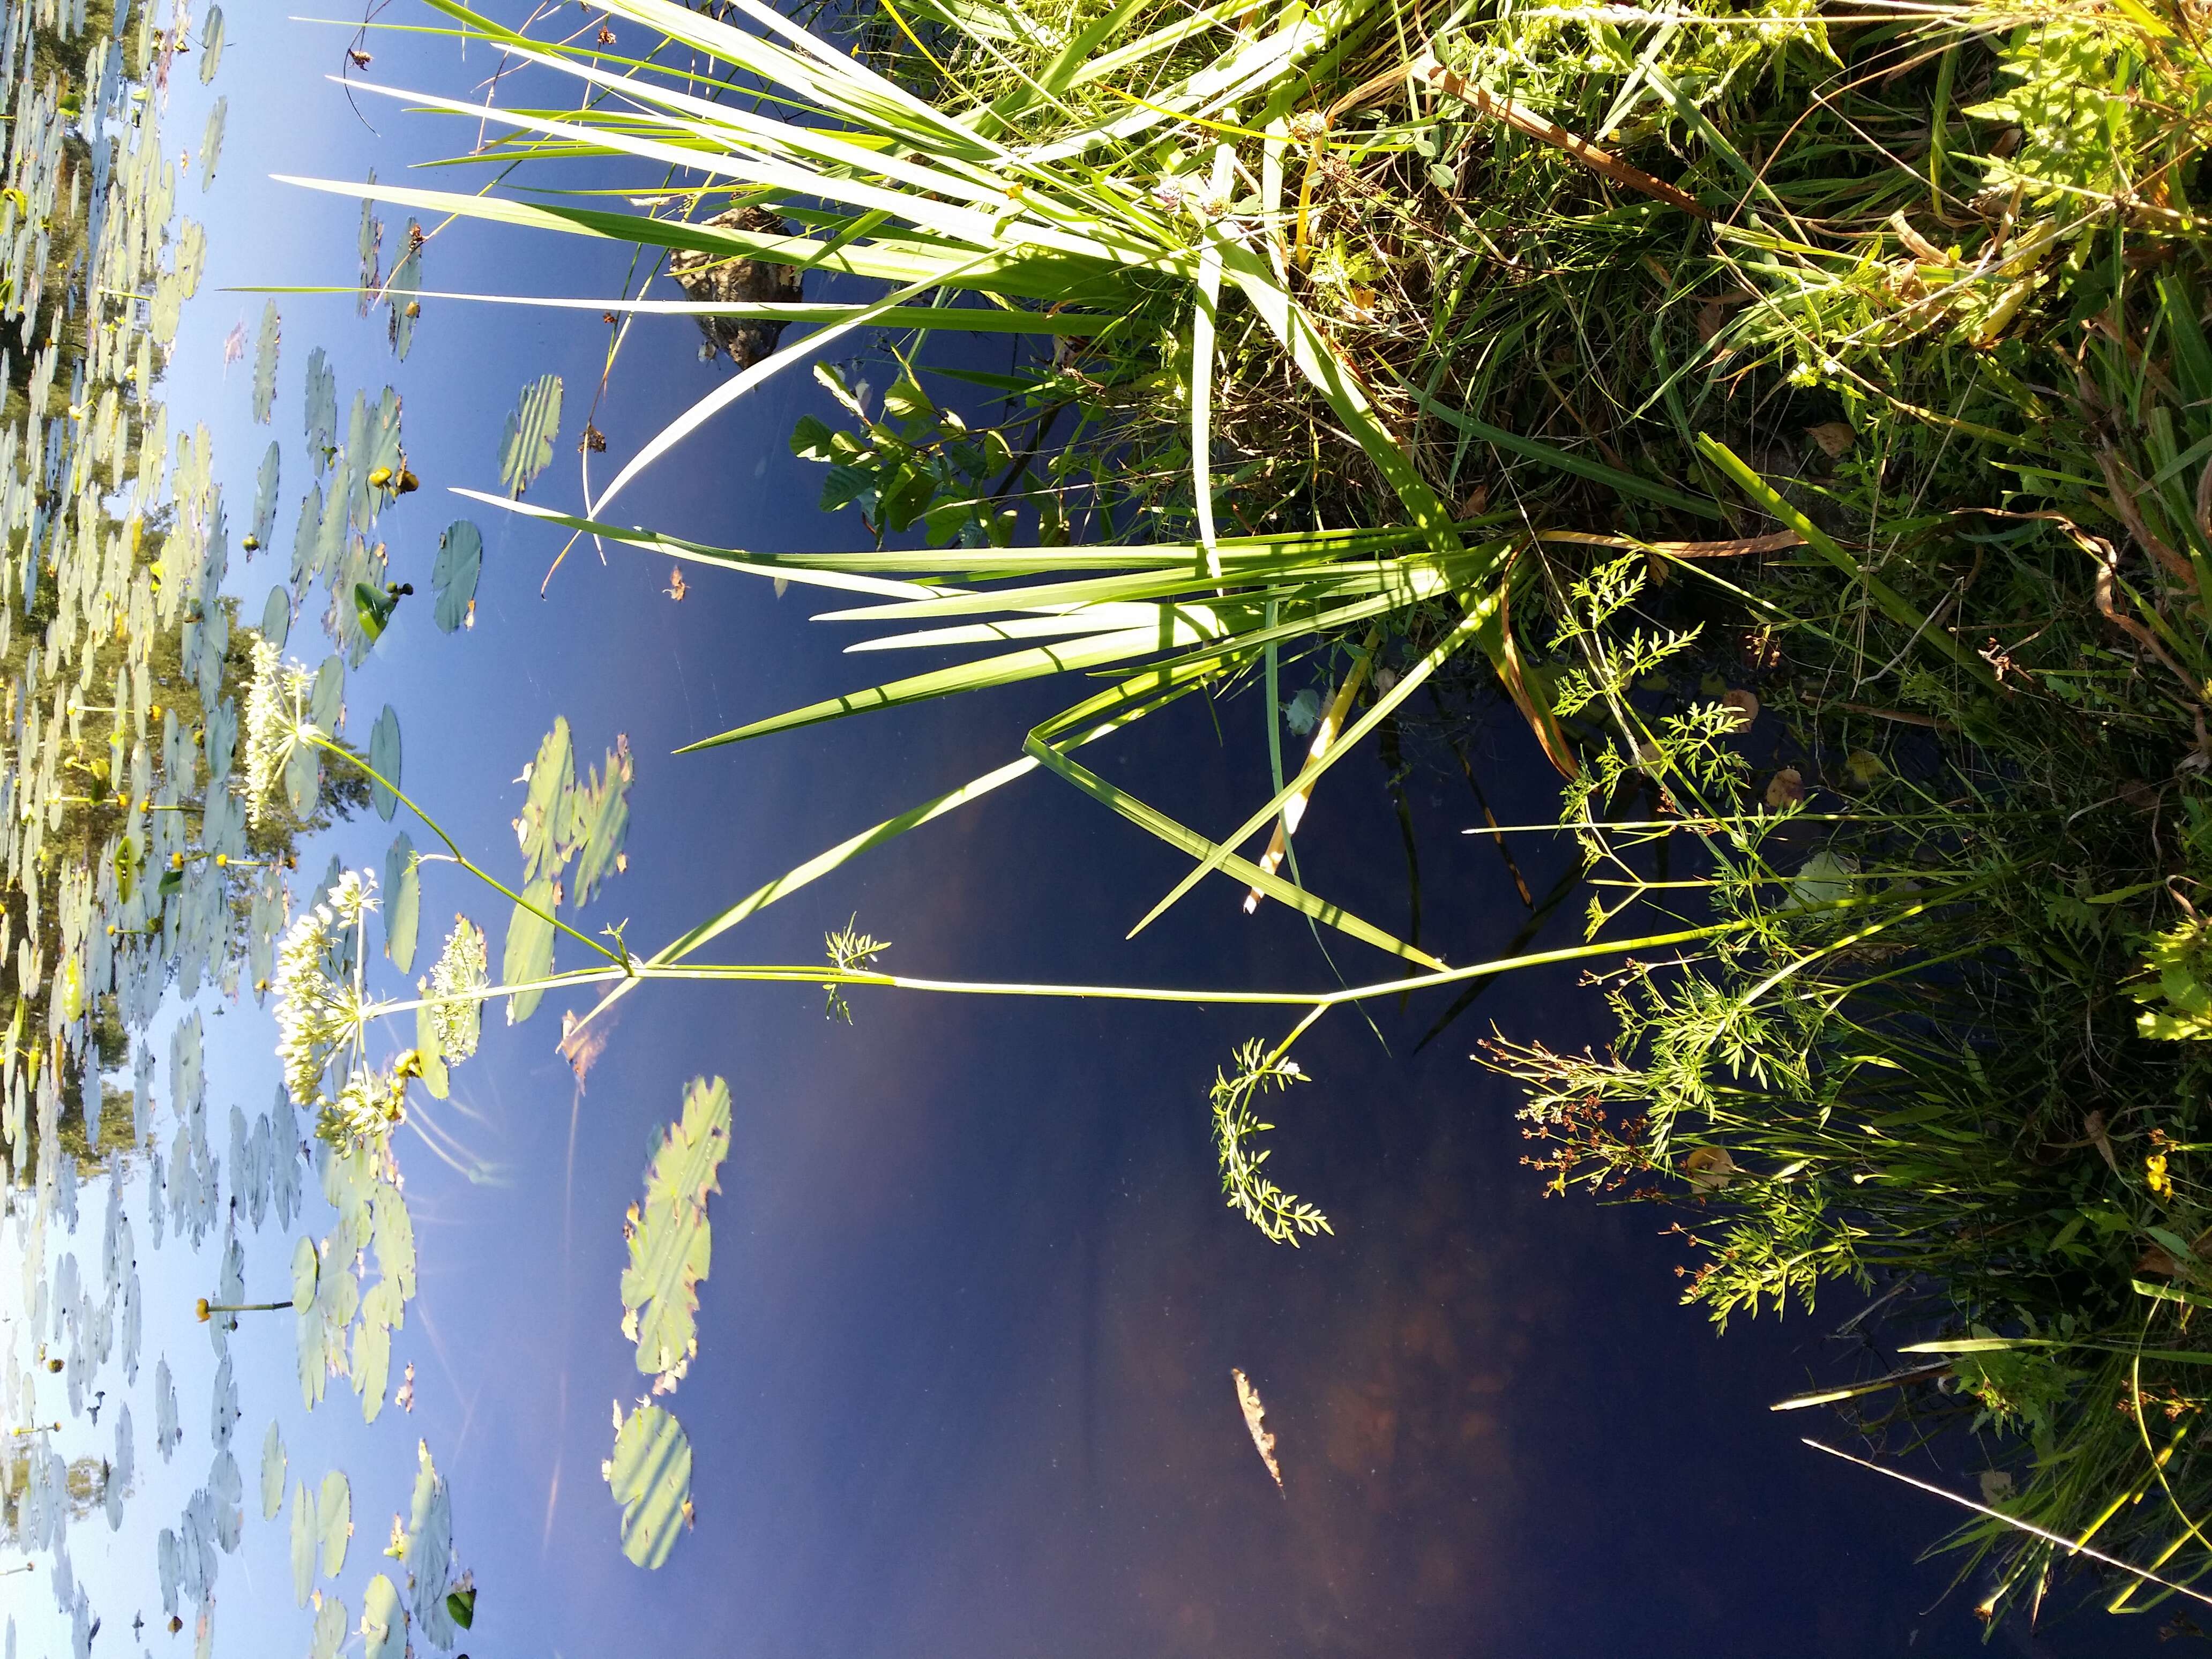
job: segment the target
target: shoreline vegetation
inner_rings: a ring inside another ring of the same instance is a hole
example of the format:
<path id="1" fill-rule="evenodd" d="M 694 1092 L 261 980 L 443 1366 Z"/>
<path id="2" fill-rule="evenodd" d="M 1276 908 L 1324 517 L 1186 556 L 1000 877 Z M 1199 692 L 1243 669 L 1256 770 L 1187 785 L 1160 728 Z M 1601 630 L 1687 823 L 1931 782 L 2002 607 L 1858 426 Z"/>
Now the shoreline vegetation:
<path id="1" fill-rule="evenodd" d="M 602 300 L 616 351 L 629 313 L 685 310 L 708 330 L 807 324 L 635 453 L 572 516 L 515 508 L 651 554 L 830 590 L 877 650 L 925 649 L 933 665 L 700 740 L 698 749 L 1073 670 L 1105 685 L 1030 733 L 1022 761 L 832 850 L 813 873 L 1042 767 L 1194 861 L 1146 922 L 1215 872 L 1435 976 L 1432 945 L 1341 910 L 1296 860 L 1295 823 L 1332 764 L 1373 735 L 1395 753 L 1413 694 L 1492 675 L 1528 724 L 1581 845 L 1587 939 L 1699 933 L 1615 951 L 1596 971 L 1618 1030 L 1607 1054 L 1555 1054 L 1534 1033 L 1495 1034 L 1483 1057 L 1525 1087 L 1532 1158 L 1553 1188 L 1665 1206 L 1693 1256 L 1684 1293 L 1716 1317 L 1809 1306 L 1823 1285 L 1863 1292 L 1860 1372 L 1789 1406 L 1833 1405 L 1889 1456 L 1929 1444 L 1978 1473 L 1982 1514 L 1949 1539 L 1990 1620 L 2086 1596 L 2118 1613 L 2157 1608 L 2206 1571 L 2212 1468 L 2196 1433 L 2212 1354 L 2191 1330 L 2212 1297 L 2212 1224 L 2202 1176 L 2212 948 L 2201 884 L 2212 853 L 2212 360 L 2197 198 L 2212 100 L 2203 9 L 2179 0 L 1996 5 L 1095 4 L 879 0 L 793 21 L 748 1 L 615 0 L 599 33 L 530 40 L 444 0 L 453 28 L 570 96 L 493 108 L 412 96 L 489 128 L 473 156 L 505 179 L 599 157 L 663 192 L 641 213 L 567 198 L 301 181 L 422 213 L 625 240 L 684 264 L 687 301 Z M 845 416 L 801 421 L 792 447 L 824 467 L 823 508 L 860 513 L 884 551 L 839 557 L 708 549 L 623 526 L 612 504 L 722 407 L 780 372 L 812 372 Z M 1189 693 L 1255 692 L 1275 793 L 1226 833 L 1186 827 L 1085 768 L 1076 751 Z M 1302 1077 L 1288 1051 L 1247 1043 L 1213 1091 L 1229 1200 L 1289 1243 L 1327 1224 L 1258 1173 L 1256 1099 Z M 1036 337 L 1007 375 L 953 375 L 1001 400 L 988 426 L 931 392 L 925 337 L 973 320 Z M 879 392 L 824 359 L 841 339 L 883 362 Z M 686 953 L 750 913 L 743 904 L 684 941 Z"/>

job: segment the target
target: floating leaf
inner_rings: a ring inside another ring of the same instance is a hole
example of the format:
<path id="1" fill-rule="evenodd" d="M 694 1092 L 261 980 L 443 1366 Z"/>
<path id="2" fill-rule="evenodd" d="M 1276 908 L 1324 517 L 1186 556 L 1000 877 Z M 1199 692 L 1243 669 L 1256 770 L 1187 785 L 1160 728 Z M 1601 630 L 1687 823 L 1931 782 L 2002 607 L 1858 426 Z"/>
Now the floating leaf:
<path id="1" fill-rule="evenodd" d="M 511 496 L 520 496 L 550 462 L 560 422 L 563 384 L 559 375 L 548 373 L 523 390 L 518 409 L 507 417 L 500 447 L 499 473 Z"/>
<path id="2" fill-rule="evenodd" d="M 606 754 L 604 774 L 594 770 L 586 786 L 572 790 L 569 838 L 578 848 L 570 897 L 578 907 L 588 902 L 602 882 L 622 867 L 628 820 L 627 793 L 633 777 L 633 763 L 626 737 L 618 735 L 616 748 Z"/>
<path id="3" fill-rule="evenodd" d="M 435 604 L 434 618 L 437 627 L 449 634 L 471 623 L 474 598 L 481 572 L 483 549 L 482 534 L 472 522 L 464 520 L 451 524 L 441 537 L 432 577 Z"/>
<path id="4" fill-rule="evenodd" d="M 387 852 L 385 862 L 386 915 L 386 953 L 403 974 L 410 972 L 416 946 L 420 909 L 419 868 L 410 836 L 404 831 L 398 834 Z"/>
<path id="5" fill-rule="evenodd" d="M 281 650 L 288 638 L 290 614 L 289 598 L 284 587 L 278 586 L 272 588 L 264 604 L 259 630 L 264 639 Z"/>
<path id="6" fill-rule="evenodd" d="M 283 1504 L 288 1460 L 278 1423 L 272 1419 L 264 1439 L 261 1473 L 262 1510 L 264 1520 L 273 1520 L 280 1510 Z"/>
<path id="7" fill-rule="evenodd" d="M 345 1602 L 335 1594 L 326 1594 L 317 1611 L 313 1632 L 310 1659 L 337 1659 L 347 1641 L 349 1626 L 349 1611 Z"/>
<path id="8" fill-rule="evenodd" d="M 335 1579 L 342 1571 L 352 1532 L 349 1481 L 342 1471 L 333 1469 L 325 1475 L 315 1508 L 315 1517 L 319 1538 L 322 1576 Z"/>
<path id="9" fill-rule="evenodd" d="M 224 48 L 225 36 L 224 14 L 219 3 L 210 8 L 203 24 L 199 80 L 203 85 L 210 83 L 217 73 Z"/>
<path id="10" fill-rule="evenodd" d="M 336 378 L 322 347 L 313 348 L 307 363 L 303 404 L 306 440 L 316 473 L 325 471 L 336 449 L 337 432 Z"/>
<path id="11" fill-rule="evenodd" d="M 271 421 L 276 394 L 281 333 L 280 314 L 273 299 L 266 301 L 258 330 L 252 390 L 252 418 L 257 423 L 268 424 Z"/>
<path id="12" fill-rule="evenodd" d="M 512 985 L 541 979 L 551 972 L 555 930 L 550 919 L 556 903 L 555 883 L 550 877 L 541 877 L 526 886 L 511 916 L 502 958 L 502 980 Z M 529 1019 L 542 999 L 543 989 L 529 989 L 508 999 L 507 1022 L 511 1024 Z"/>
<path id="13" fill-rule="evenodd" d="M 380 1573 L 371 1581 L 366 1592 L 359 1628 L 365 1643 L 364 1659 L 402 1659 L 407 1650 L 407 1616 L 398 1589 L 387 1576 Z"/>
<path id="14" fill-rule="evenodd" d="M 525 859 L 525 878 L 557 878 L 569 855 L 574 811 L 569 798 L 574 789 L 573 748 L 570 730 L 565 718 L 558 715 L 526 771 L 528 789 L 522 811 L 514 823 Z"/>
<path id="15" fill-rule="evenodd" d="M 327 656 L 316 672 L 308 699 L 309 719 L 325 733 L 335 733 L 341 725 L 343 706 L 344 665 L 339 656 Z"/>
<path id="16" fill-rule="evenodd" d="M 1279 1492 L 1283 1487 L 1282 1475 L 1275 1453 L 1276 1436 L 1265 1426 L 1266 1410 L 1259 1394 L 1241 1369 L 1232 1368 L 1232 1376 L 1243 1419 L 1257 1452 Z"/>
<path id="17" fill-rule="evenodd" d="M 228 95 L 218 97 L 210 110 L 201 143 L 201 173 L 203 191 L 210 188 L 214 181 L 220 156 L 227 119 Z"/>
<path id="18" fill-rule="evenodd" d="M 402 783 L 402 757 L 400 726 L 395 709 L 387 702 L 372 727 L 368 754 L 369 769 L 376 775 L 371 781 L 371 801 L 380 817 L 389 822 L 394 815 L 399 800 L 392 789 Z"/>
<path id="19" fill-rule="evenodd" d="M 654 1394 L 672 1392 L 697 1352 L 696 1286 L 711 1270 L 711 1231 L 707 1212 L 708 1195 L 719 1190 L 718 1170 L 729 1146 L 731 1106 L 726 1083 L 696 1078 L 686 1090 L 681 1118 L 665 1130 L 647 1167 L 644 1205 L 630 1206 L 624 1227 L 629 1261 L 621 1279 L 622 1329 L 635 1345 L 635 1367 L 652 1378 Z"/>
<path id="20" fill-rule="evenodd" d="M 277 511 L 281 464 L 281 449 L 277 441 L 272 440 L 267 447 L 257 477 L 257 489 L 250 534 L 256 546 L 248 550 L 249 554 L 268 546 L 273 538 Z"/>
<path id="21" fill-rule="evenodd" d="M 448 1610 L 447 1586 L 451 1573 L 453 1525 L 449 1490 L 435 1468 L 425 1442 L 418 1442 L 418 1470 L 411 1497 L 410 1519 L 398 1553 L 409 1577 L 414 1620 L 426 1638 L 442 1650 L 453 1646 L 455 1623 Z"/>
<path id="22" fill-rule="evenodd" d="M 421 308 L 419 300 L 422 283 L 421 249 L 424 240 L 419 221 L 408 220 L 407 250 L 385 287 L 389 313 L 388 338 L 398 357 L 404 362 L 409 354 Z"/>
<path id="23" fill-rule="evenodd" d="M 290 1532 L 290 1560 L 297 1606 L 307 1606 L 313 1589 L 319 1536 L 314 1495 L 302 1480 L 296 1485 Z"/>
<path id="24" fill-rule="evenodd" d="M 623 1510 L 621 1529 L 623 1553 L 634 1564 L 655 1570 L 669 1559 L 679 1527 L 690 1524 L 692 1510 L 690 1498 L 692 1456 L 688 1439 L 677 1419 L 658 1405 L 641 1404 L 624 1419 L 617 1407 L 617 1436 L 612 1457 L 601 1470 Z"/>

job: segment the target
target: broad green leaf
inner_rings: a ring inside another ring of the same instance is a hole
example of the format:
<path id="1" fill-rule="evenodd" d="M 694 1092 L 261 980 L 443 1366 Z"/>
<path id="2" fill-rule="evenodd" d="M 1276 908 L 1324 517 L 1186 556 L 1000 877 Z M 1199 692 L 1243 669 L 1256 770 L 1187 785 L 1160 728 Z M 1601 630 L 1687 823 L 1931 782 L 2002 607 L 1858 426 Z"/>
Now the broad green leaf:
<path id="1" fill-rule="evenodd" d="M 353 1529 L 351 1517 L 351 1496 L 349 1480 L 343 1472 L 334 1469 L 326 1474 L 313 1512 L 319 1540 L 321 1572 L 324 1577 L 336 1579 L 342 1571 Z"/>
<path id="2" fill-rule="evenodd" d="M 345 1601 L 334 1593 L 325 1593 L 316 1613 L 312 1636 L 310 1659 L 338 1659 L 349 1635 L 349 1611 Z"/>
<path id="3" fill-rule="evenodd" d="M 618 736 L 616 748 L 606 754 L 604 773 L 594 769 L 586 783 L 572 790 L 571 822 L 568 839 L 577 849 L 569 896 L 572 905 L 585 905 L 605 880 L 625 866 L 623 850 L 629 816 L 626 795 L 633 776 L 632 757 L 626 737 Z"/>
<path id="4" fill-rule="evenodd" d="M 655 1570 L 668 1559 L 680 1528 L 689 1524 L 692 1455 L 688 1439 L 676 1417 L 656 1405 L 641 1405 L 618 1422 L 616 1449 L 603 1471 L 616 1499 L 623 1507 L 621 1534 L 623 1553 L 634 1564 Z"/>
<path id="5" fill-rule="evenodd" d="M 371 1581 L 365 1594 L 359 1630 L 364 1639 L 364 1659 L 402 1659 L 407 1650 L 407 1615 L 398 1591 L 388 1576 L 380 1573 Z"/>
<path id="6" fill-rule="evenodd" d="M 558 878 L 572 851 L 574 762 L 571 732 L 565 718 L 558 715 L 529 767 L 527 793 L 524 806 L 514 824 L 525 860 L 526 881 L 542 875 Z"/>
<path id="7" fill-rule="evenodd" d="M 368 752 L 368 764 L 374 775 L 371 780 L 371 803 L 380 817 L 391 821 L 399 803 L 393 789 L 403 787 L 401 732 L 397 711 L 387 702 L 372 727 Z"/>
<path id="8" fill-rule="evenodd" d="M 384 866 L 386 955 L 403 974 L 410 972 L 416 946 L 420 909 L 420 869 L 410 836 L 404 830 L 397 835 L 386 854 Z"/>
<path id="9" fill-rule="evenodd" d="M 550 919 L 556 904 L 555 883 L 550 876 L 542 876 L 525 887 L 522 902 L 515 906 L 508 927 L 502 961 L 502 981 L 515 984 L 543 978 L 552 970 L 555 930 Z M 528 989 L 508 999 L 507 1022 L 511 1024 L 529 1019 L 542 999 L 543 989 Z"/>
<path id="10" fill-rule="evenodd" d="M 277 1422 L 272 1418 L 264 1442 L 262 1461 L 261 1479 L 262 1510 L 264 1520 L 275 1520 L 283 1504 L 288 1460 Z"/>
<path id="11" fill-rule="evenodd" d="M 214 181 L 221 153 L 227 118 L 228 95 L 217 98 L 210 111 L 203 136 L 200 151 L 200 163 L 203 191 L 210 188 Z"/>
<path id="12" fill-rule="evenodd" d="M 328 467 L 337 441 L 336 376 L 321 346 L 312 349 L 307 365 L 303 406 L 304 434 L 314 471 L 319 476 Z"/>
<path id="13" fill-rule="evenodd" d="M 250 533 L 258 546 L 249 550 L 249 553 L 267 550 L 273 538 L 277 508 L 281 468 L 281 446 L 273 439 L 266 448 L 258 475 L 256 496 Z"/>
<path id="14" fill-rule="evenodd" d="M 511 496 L 520 496 L 552 460 L 553 443 L 560 425 L 563 384 L 559 375 L 549 373 L 523 390 L 518 409 L 508 416 L 501 443 L 499 463 L 500 477 Z"/>
<path id="15" fill-rule="evenodd" d="M 624 1228 L 629 1262 L 621 1279 L 623 1334 L 635 1343 L 636 1369 L 653 1380 L 654 1394 L 672 1392 L 697 1351 L 696 1285 L 711 1269 L 711 1231 L 707 1212 L 708 1195 L 719 1189 L 718 1171 L 729 1147 L 731 1107 L 726 1082 L 696 1078 L 687 1089 L 681 1117 L 664 1133 L 647 1171 L 645 1200 L 629 1210 Z"/>
<path id="16" fill-rule="evenodd" d="M 442 1051 L 437 1021 L 433 1017 L 433 1010 L 426 1004 L 416 1009 L 416 1047 L 421 1068 L 420 1080 L 434 1098 L 447 1099 L 450 1092 L 450 1071 Z M 418 988 L 427 995 L 428 981 L 418 981 Z"/>
<path id="17" fill-rule="evenodd" d="M 225 33 L 224 15 L 220 3 L 210 7 L 202 24 L 201 59 L 199 69 L 199 80 L 203 85 L 210 83 L 217 73 L 224 49 Z"/>
<path id="18" fill-rule="evenodd" d="M 281 337 L 281 318 L 274 299 L 266 301 L 258 329 L 252 391 L 252 417 L 257 423 L 266 424 L 271 422 L 276 395 Z"/>
<path id="19" fill-rule="evenodd" d="M 308 714 L 313 724 L 328 735 L 337 733 L 343 710 L 344 665 L 341 658 L 333 655 L 325 658 L 316 672 L 308 700 Z"/>
<path id="20" fill-rule="evenodd" d="M 441 537 L 432 577 L 435 605 L 434 619 L 437 626 L 447 634 L 473 625 L 474 598 L 480 576 L 483 551 L 482 534 L 472 522 L 462 519 L 451 524 Z"/>
<path id="21" fill-rule="evenodd" d="M 362 1399 L 364 1422 L 374 1423 L 388 1395 L 392 1328 L 404 1320 L 404 1308 L 396 1286 L 387 1275 L 371 1285 L 362 1297 L 361 1322 L 354 1328 L 351 1370 L 355 1386 Z"/>
<path id="22" fill-rule="evenodd" d="M 406 1569 L 414 1621 L 428 1641 L 440 1650 L 451 1650 L 455 1638 L 454 1622 L 448 1609 L 447 1587 L 451 1574 L 453 1521 L 449 1488 L 435 1468 L 426 1443 L 418 1441 L 418 1468 L 399 1557 Z"/>
<path id="23" fill-rule="evenodd" d="M 319 1536 L 314 1495 L 302 1480 L 296 1485 L 291 1524 L 290 1556 L 296 1605 L 307 1607 L 314 1587 Z"/>

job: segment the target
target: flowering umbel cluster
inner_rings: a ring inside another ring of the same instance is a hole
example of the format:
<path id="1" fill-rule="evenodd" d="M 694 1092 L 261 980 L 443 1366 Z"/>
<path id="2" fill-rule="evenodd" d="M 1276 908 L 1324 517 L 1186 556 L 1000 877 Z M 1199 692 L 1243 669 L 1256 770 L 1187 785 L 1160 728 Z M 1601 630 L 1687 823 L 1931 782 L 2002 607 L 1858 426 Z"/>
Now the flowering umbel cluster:
<path id="1" fill-rule="evenodd" d="M 383 1075 L 361 1058 L 360 1043 L 368 1012 L 361 977 L 366 916 L 376 907 L 374 878 L 365 872 L 346 871 L 321 902 L 307 909 L 291 924 L 279 946 L 273 986 L 279 1038 L 276 1049 L 284 1067 L 287 1091 L 296 1106 L 316 1114 L 318 1136 L 336 1145 L 356 1145 L 380 1139 L 404 1115 L 404 1079 Z M 325 1092 L 331 1066 L 349 1047 L 354 1052 L 336 1099 Z"/>
<path id="2" fill-rule="evenodd" d="M 481 1036 L 482 1012 L 478 994 L 488 982 L 486 940 L 483 932 L 465 916 L 457 915 L 455 925 L 424 988 L 434 1001 L 427 1014 L 442 1059 L 449 1065 L 465 1061 L 475 1054 Z"/>
<path id="3" fill-rule="evenodd" d="M 252 675 L 244 715 L 246 740 L 246 786 L 249 821 L 259 826 L 274 791 L 280 786 L 288 763 L 299 745 L 320 733 L 307 715 L 307 703 L 313 676 L 299 663 L 284 661 L 277 647 L 265 638 L 256 638 L 252 647 Z"/>

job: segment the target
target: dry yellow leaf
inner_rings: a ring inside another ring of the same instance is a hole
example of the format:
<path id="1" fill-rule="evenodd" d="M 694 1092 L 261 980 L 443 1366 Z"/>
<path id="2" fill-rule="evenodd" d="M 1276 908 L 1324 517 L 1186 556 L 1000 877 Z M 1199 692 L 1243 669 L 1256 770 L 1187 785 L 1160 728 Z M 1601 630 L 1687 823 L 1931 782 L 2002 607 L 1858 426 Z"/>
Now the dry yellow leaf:
<path id="1" fill-rule="evenodd" d="M 1279 1492 L 1283 1489 L 1282 1475 L 1274 1451 L 1277 1437 L 1265 1427 L 1265 1407 L 1258 1393 L 1241 1369 L 1231 1368 L 1243 1417 L 1255 1448 Z"/>

